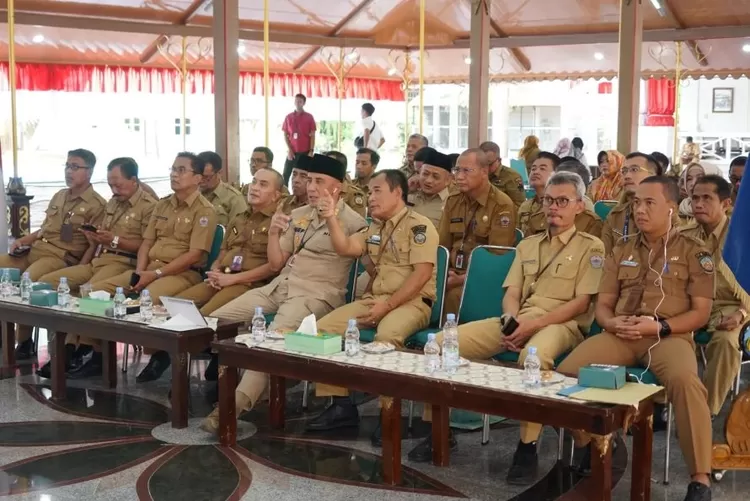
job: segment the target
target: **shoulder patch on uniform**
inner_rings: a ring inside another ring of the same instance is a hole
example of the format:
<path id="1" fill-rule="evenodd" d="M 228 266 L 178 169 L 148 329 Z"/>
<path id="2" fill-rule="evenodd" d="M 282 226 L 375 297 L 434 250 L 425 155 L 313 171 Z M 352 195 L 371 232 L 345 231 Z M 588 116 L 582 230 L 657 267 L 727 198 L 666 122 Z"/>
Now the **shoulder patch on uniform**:
<path id="1" fill-rule="evenodd" d="M 206 216 L 204 216 L 199 219 L 199 225 L 202 227 L 206 227 L 208 226 L 209 218 Z"/>
<path id="2" fill-rule="evenodd" d="M 427 238 L 426 233 L 427 229 L 427 225 L 414 225 L 411 229 L 414 235 L 413 240 L 416 245 L 422 245 L 426 242 Z"/>
<path id="3" fill-rule="evenodd" d="M 597 254 L 596 255 L 592 255 L 589 260 L 591 265 L 593 269 L 599 269 L 603 266 L 603 262 L 604 258 L 601 255 Z"/>
<path id="4" fill-rule="evenodd" d="M 354 197 L 354 203 L 356 203 L 358 205 L 364 205 L 364 197 L 360 195 L 358 195 Z"/>
<path id="5" fill-rule="evenodd" d="M 707 252 L 700 252 L 695 255 L 698 260 L 699 264 L 704 271 L 709 274 L 714 272 L 714 262 L 712 256 Z"/>
<path id="6" fill-rule="evenodd" d="M 499 223 L 501 227 L 506 227 L 510 226 L 511 220 L 510 216 L 507 214 L 501 214 L 499 217 Z"/>
<path id="7" fill-rule="evenodd" d="M 427 229 L 427 225 L 416 225 L 411 228 L 411 230 L 415 235 L 419 233 L 426 233 Z"/>

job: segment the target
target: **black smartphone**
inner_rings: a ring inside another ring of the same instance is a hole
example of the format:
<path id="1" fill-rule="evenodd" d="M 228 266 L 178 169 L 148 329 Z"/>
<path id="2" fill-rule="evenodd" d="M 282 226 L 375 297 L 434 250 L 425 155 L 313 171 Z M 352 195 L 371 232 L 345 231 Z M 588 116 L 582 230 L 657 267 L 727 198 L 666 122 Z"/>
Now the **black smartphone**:
<path id="1" fill-rule="evenodd" d="M 502 333 L 507 336 L 512 334 L 517 329 L 519 325 L 517 320 L 513 317 L 509 317 L 506 321 L 501 330 Z"/>
<path id="2" fill-rule="evenodd" d="M 92 232 L 97 232 L 98 230 L 96 226 L 89 224 L 83 224 L 82 226 L 81 224 L 81 229 Z"/>
<path id="3" fill-rule="evenodd" d="M 30 252 L 31 247 L 29 246 L 20 246 L 10 253 L 9 254 L 16 257 L 20 257 L 25 255 Z"/>
<path id="4" fill-rule="evenodd" d="M 140 275 L 136 273 L 132 273 L 131 275 L 130 282 L 130 287 L 135 287 L 135 285 L 139 282 L 140 278 Z"/>

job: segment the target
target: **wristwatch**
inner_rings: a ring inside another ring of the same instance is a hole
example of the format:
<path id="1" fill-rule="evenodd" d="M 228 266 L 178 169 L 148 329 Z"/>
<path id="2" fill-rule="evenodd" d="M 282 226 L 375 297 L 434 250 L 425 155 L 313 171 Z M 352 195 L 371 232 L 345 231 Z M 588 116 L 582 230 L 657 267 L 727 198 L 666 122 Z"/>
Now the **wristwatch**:
<path id="1" fill-rule="evenodd" d="M 116 249 L 118 249 L 117 248 L 119 244 L 119 236 L 114 236 L 112 241 L 110 244 L 111 248 Z"/>
<path id="2" fill-rule="evenodd" d="M 742 316 L 742 320 L 741 321 L 743 322 L 747 319 L 748 315 L 748 313 L 744 308 L 740 308 L 738 311 L 741 315 Z"/>
<path id="3" fill-rule="evenodd" d="M 163 274 L 162 270 L 160 269 L 158 269 L 153 272 L 156 274 L 157 278 L 161 278 Z"/>
<path id="4" fill-rule="evenodd" d="M 670 326 L 666 320 L 662 319 L 663 320 L 658 320 L 659 325 L 659 329 L 658 336 L 661 338 L 665 338 L 671 335 L 672 331 Z"/>

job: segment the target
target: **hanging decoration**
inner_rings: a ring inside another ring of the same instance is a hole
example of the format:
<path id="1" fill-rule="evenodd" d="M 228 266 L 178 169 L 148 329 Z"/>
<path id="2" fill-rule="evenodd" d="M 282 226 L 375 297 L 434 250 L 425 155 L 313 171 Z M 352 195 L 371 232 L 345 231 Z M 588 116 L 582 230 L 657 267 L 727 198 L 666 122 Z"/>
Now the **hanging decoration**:
<path id="1" fill-rule="evenodd" d="M 337 150 L 342 150 L 342 138 L 343 122 L 342 118 L 343 108 L 343 101 L 346 97 L 346 78 L 349 73 L 360 61 L 360 54 L 354 49 L 348 50 L 341 46 L 338 51 L 338 55 L 334 49 L 325 48 L 321 52 L 323 57 L 321 59 L 323 63 L 333 75 L 336 80 L 338 93 L 337 94 L 339 101 L 338 127 L 337 140 Z"/>

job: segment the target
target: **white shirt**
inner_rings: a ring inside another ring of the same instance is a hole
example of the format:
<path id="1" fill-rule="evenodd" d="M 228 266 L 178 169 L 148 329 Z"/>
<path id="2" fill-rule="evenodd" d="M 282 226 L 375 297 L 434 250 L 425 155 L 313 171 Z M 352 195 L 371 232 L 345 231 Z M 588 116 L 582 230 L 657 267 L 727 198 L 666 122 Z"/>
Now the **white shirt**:
<path id="1" fill-rule="evenodd" d="M 362 120 L 362 131 L 361 135 L 364 139 L 364 131 L 371 131 L 369 135 L 369 140 L 365 147 L 375 151 L 377 151 L 380 146 L 380 143 L 383 136 L 379 126 L 374 121 L 372 117 L 367 117 Z"/>

